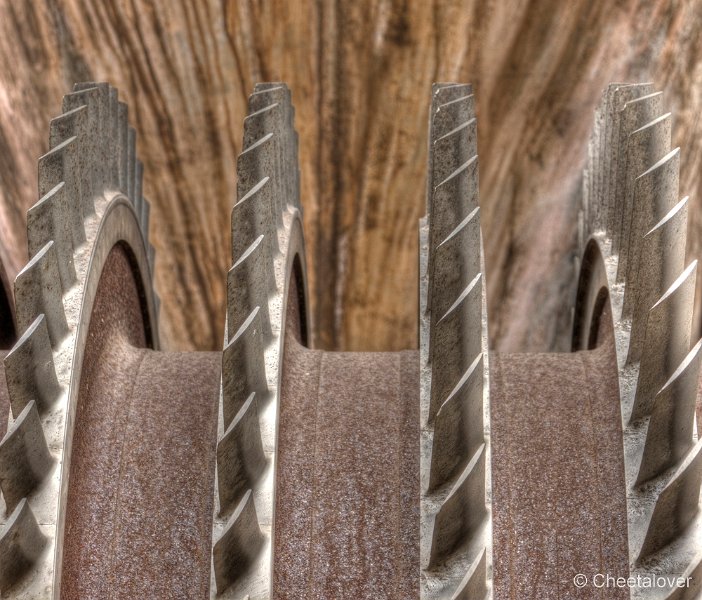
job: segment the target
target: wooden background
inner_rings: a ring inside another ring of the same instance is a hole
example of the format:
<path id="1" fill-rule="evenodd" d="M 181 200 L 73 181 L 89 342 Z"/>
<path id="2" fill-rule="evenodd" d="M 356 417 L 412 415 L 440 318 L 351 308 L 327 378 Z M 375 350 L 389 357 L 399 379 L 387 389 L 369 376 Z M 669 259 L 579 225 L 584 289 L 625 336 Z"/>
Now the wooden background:
<path id="1" fill-rule="evenodd" d="M 61 97 L 77 80 L 109 80 L 129 103 L 131 120 L 138 132 L 138 149 L 145 166 L 145 193 L 152 203 L 151 238 L 157 250 L 156 285 L 163 300 L 161 328 L 167 347 L 186 349 L 221 348 L 229 249 L 229 215 L 235 191 L 235 161 L 240 145 L 247 96 L 256 80 L 284 80 L 290 85 L 297 111 L 310 285 L 319 346 L 344 349 L 396 349 L 416 346 L 417 222 L 424 210 L 427 111 L 432 81 L 467 80 L 475 85 L 478 106 L 483 232 L 486 252 L 492 346 L 504 350 L 567 349 L 568 312 L 574 284 L 571 254 L 575 238 L 576 200 L 594 106 L 605 83 L 616 80 L 651 80 L 664 91 L 675 116 L 674 141 L 683 147 L 681 193 L 692 195 L 689 253 L 698 256 L 702 234 L 700 187 L 702 82 L 702 0 L 664 1 L 560 0 L 526 1 L 471 0 L 307 0 L 303 1 L 147 0 L 0 0 L 0 256 L 13 277 L 25 261 L 25 210 L 36 201 L 36 160 L 47 148 L 48 120 L 59 112 Z"/>

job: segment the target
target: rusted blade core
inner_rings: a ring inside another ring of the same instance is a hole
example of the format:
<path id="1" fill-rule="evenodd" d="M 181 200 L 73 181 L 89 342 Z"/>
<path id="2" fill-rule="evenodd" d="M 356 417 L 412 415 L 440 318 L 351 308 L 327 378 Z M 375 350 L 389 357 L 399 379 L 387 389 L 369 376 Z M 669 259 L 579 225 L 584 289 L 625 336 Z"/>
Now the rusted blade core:
<path id="1" fill-rule="evenodd" d="M 491 396 L 494 585 L 494 600 L 521 599 L 629 598 L 628 588 L 599 590 L 591 585 L 578 590 L 573 583 L 575 575 L 584 573 L 590 580 L 597 572 L 625 578 L 629 575 L 623 452 L 616 359 L 610 336 L 597 349 L 566 354 L 491 354 Z"/>
<path id="2" fill-rule="evenodd" d="M 419 393 L 418 352 L 412 351 L 393 353 L 333 353 L 307 349 L 300 344 L 295 289 L 289 295 L 279 428 L 274 553 L 274 597 L 278 599 L 308 598 L 312 599 L 419 598 Z"/>
<path id="3" fill-rule="evenodd" d="M 92 315 L 84 361 L 73 446 L 66 522 L 61 597 L 68 599 L 101 598 L 207 598 L 209 589 L 216 432 L 221 353 L 165 353 L 147 349 L 138 292 L 127 253 L 115 246 L 104 267 Z"/>

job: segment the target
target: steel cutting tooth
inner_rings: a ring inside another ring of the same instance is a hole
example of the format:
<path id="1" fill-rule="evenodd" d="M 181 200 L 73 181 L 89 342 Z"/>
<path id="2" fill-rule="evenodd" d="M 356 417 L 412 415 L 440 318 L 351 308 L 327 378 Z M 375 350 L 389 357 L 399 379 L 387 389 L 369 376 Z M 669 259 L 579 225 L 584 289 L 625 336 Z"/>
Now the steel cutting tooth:
<path id="1" fill-rule="evenodd" d="M 73 221 L 82 220 L 89 215 L 94 213 L 94 201 L 88 185 L 83 186 L 83 169 L 80 155 L 83 149 L 79 142 L 77 137 L 72 137 L 51 149 L 48 153 L 40 157 L 38 165 L 38 187 L 40 197 L 44 196 L 61 183 L 65 183 L 66 189 L 65 193 L 69 199 L 69 209 L 76 214 L 71 217 Z M 81 241 L 85 240 L 83 232 Z M 80 231 L 75 232 L 80 236 Z"/>
<path id="2" fill-rule="evenodd" d="M 277 190 L 276 197 L 276 212 L 282 214 L 289 194 L 285 169 L 285 158 L 289 151 L 285 146 L 285 129 L 283 110 L 280 104 L 276 103 L 267 106 L 259 111 L 251 114 L 244 119 L 243 149 L 245 150 L 255 145 L 257 141 L 263 139 L 268 134 L 273 134 L 269 141 L 264 146 L 272 145 L 272 160 L 266 168 L 260 172 L 270 174 Z M 265 150 L 264 156 L 268 155 L 269 151 Z M 252 177 L 256 178 L 256 170 Z"/>
<path id="3" fill-rule="evenodd" d="M 433 116 L 433 131 L 434 139 L 437 139 L 447 134 L 454 129 L 457 124 L 466 122 L 475 117 L 475 104 L 473 95 L 469 95 L 445 103 L 438 106 Z"/>
<path id="4" fill-rule="evenodd" d="M 584 220 L 587 227 L 588 233 L 592 231 L 592 225 L 595 220 L 595 215 L 598 210 L 599 198 L 600 157 L 601 139 L 604 134 L 606 107 L 608 94 L 611 93 L 611 85 L 606 88 L 601 97 L 595 110 L 593 126 L 588 143 L 588 167 L 586 171 L 587 178 L 584 184 L 587 191 L 584 195 L 586 199 L 584 206 Z"/>
<path id="5" fill-rule="evenodd" d="M 0 443 L 0 486 L 8 511 L 12 511 L 24 497 L 28 496 L 44 479 L 51 469 L 53 461 L 48 449 L 36 404 L 33 399 L 25 407 Z"/>
<path id="6" fill-rule="evenodd" d="M 251 393 L 255 392 L 260 400 L 266 399 L 268 393 L 265 366 L 261 325 L 260 310 L 256 307 L 225 348 L 222 359 L 223 415 L 225 428 L 229 427 L 232 421 Z"/>
<path id="7" fill-rule="evenodd" d="M 458 547 L 473 535 L 483 522 L 486 514 L 485 497 L 485 445 L 483 444 L 476 452 L 434 517 L 429 563 L 424 567 L 430 569 L 444 563 Z"/>
<path id="8" fill-rule="evenodd" d="M 430 493 L 453 478 L 460 467 L 464 466 L 484 440 L 483 419 L 483 356 L 479 354 L 450 395 L 437 412 L 434 421 L 434 425 L 430 473 L 426 492 Z"/>
<path id="9" fill-rule="evenodd" d="M 478 155 L 473 155 L 443 180 L 436 180 L 436 184 L 432 189 L 429 201 L 431 209 L 429 222 L 430 228 L 430 248 L 433 249 L 446 238 L 455 227 L 478 206 L 478 186 L 479 180 Z"/>
<path id="10" fill-rule="evenodd" d="M 134 205 L 135 193 L 136 158 L 136 134 L 135 129 L 129 126 L 127 136 L 127 196 Z"/>
<path id="11" fill-rule="evenodd" d="M 619 118 L 618 139 L 613 142 L 617 144 L 617 151 L 614 155 L 616 163 L 613 167 L 615 177 L 610 189 L 608 227 L 610 234 L 617 228 L 622 221 L 622 212 L 627 183 L 625 178 L 626 172 L 627 148 L 629 134 L 653 121 L 663 113 L 663 95 L 661 91 L 637 98 L 626 103 L 621 111 Z M 619 236 L 612 236 L 612 253 L 619 253 Z"/>
<path id="12" fill-rule="evenodd" d="M 486 598 L 487 592 L 487 573 L 486 552 L 484 548 L 480 553 L 478 558 L 472 564 L 451 600 L 482 600 Z"/>
<path id="13" fill-rule="evenodd" d="M 213 546 L 213 562 L 217 592 L 221 594 L 246 572 L 265 544 L 265 540 L 258 523 L 252 492 L 248 490 L 245 494 L 228 523 L 226 530 Z"/>
<path id="14" fill-rule="evenodd" d="M 482 275 L 478 274 L 470 283 L 453 305 L 439 321 L 431 332 L 431 393 L 428 419 L 431 422 L 440 406 L 445 402 L 451 392 L 459 382 L 469 367 L 482 350 Z"/>
<path id="15" fill-rule="evenodd" d="M 151 276 L 153 277 L 155 265 L 155 249 L 152 244 L 148 241 L 147 252 L 147 257 L 148 263 L 150 267 L 151 272 Z"/>
<path id="16" fill-rule="evenodd" d="M 682 459 L 693 445 L 693 433 L 695 418 L 695 411 L 702 344 L 701 339 L 687 355 L 679 367 L 655 397 L 646 436 L 643 454 L 637 478 L 637 485 L 659 475 Z"/>
<path id="17" fill-rule="evenodd" d="M 700 488 L 702 481 L 702 439 L 695 444 L 683 462 L 661 492 L 657 500 L 648 524 L 645 538 L 638 556 L 639 561 L 656 552 L 678 537 L 690 524 L 698 512 L 700 497 Z"/>
<path id="18" fill-rule="evenodd" d="M 15 283 L 16 317 L 19 330 L 23 330 L 29 327 L 39 314 L 43 313 L 46 317 L 47 326 L 52 347 L 56 348 L 68 333 L 68 327 L 63 306 L 61 284 L 58 265 L 58 261 L 53 241 L 46 244 L 27 264 L 17 276 Z"/>
<path id="19" fill-rule="evenodd" d="M 266 465 L 266 459 L 263 451 L 257 406 L 256 395 L 252 392 L 217 445 L 217 455 L 218 491 L 221 515 L 227 515 L 248 489 L 252 488 L 263 472 Z"/>
<path id="20" fill-rule="evenodd" d="M 0 531 L 0 593 L 4 593 L 27 573 L 40 557 L 46 545 L 46 539 L 41 532 L 35 517 L 26 500 L 22 499 Z"/>
<path id="21" fill-rule="evenodd" d="M 119 188 L 124 194 L 128 194 L 128 157 L 129 153 L 128 148 L 128 108 L 127 104 L 123 102 L 118 102 L 118 119 L 116 140 L 117 144 L 118 182 Z"/>
<path id="22" fill-rule="evenodd" d="M 144 239 L 147 240 L 149 239 L 150 207 L 150 204 L 148 200 L 141 195 L 141 210 L 139 219 L 141 232 Z"/>
<path id="23" fill-rule="evenodd" d="M 288 203 L 301 209 L 299 198 L 298 138 L 297 133 L 294 128 L 294 108 L 292 104 L 290 90 L 283 84 L 272 83 L 265 86 L 256 85 L 256 91 L 249 98 L 249 112 L 251 116 L 277 103 L 282 111 L 281 123 L 278 130 L 281 136 L 281 146 L 283 153 L 280 164 L 282 178 L 281 182 L 284 190 L 284 198 Z M 251 142 L 245 141 L 244 147 Z"/>
<path id="24" fill-rule="evenodd" d="M 26 330 L 14 346 L 4 358 L 4 364 L 7 387 L 13 416 L 17 418 L 31 400 L 36 400 L 40 412 L 47 410 L 57 399 L 61 393 L 61 389 L 57 379 L 46 320 L 44 315 L 40 314 Z"/>
<path id="25" fill-rule="evenodd" d="M 268 304 L 268 299 L 270 276 L 270 267 L 266 261 L 264 236 L 259 236 L 230 269 L 228 275 L 228 329 L 233 332 L 237 331 L 256 307 L 260 308 L 259 312 L 264 343 L 268 342 L 272 336 Z"/>
<path id="26" fill-rule="evenodd" d="M 595 136 L 593 143 L 597 146 L 592 150 L 595 161 L 593 172 L 594 178 L 590 206 L 589 204 L 588 225 L 591 232 L 600 228 L 604 220 L 603 215 L 605 211 L 604 199 L 605 195 L 605 184 L 607 160 L 611 149 L 609 142 L 613 99 L 615 93 L 618 88 L 628 84 L 612 83 L 606 87 L 596 111 Z"/>
<path id="27" fill-rule="evenodd" d="M 432 185 L 436 185 L 449 177 L 464 165 L 469 159 L 477 154 L 477 122 L 475 118 L 456 126 L 452 131 L 437 139 L 434 143 L 432 173 Z"/>
<path id="28" fill-rule="evenodd" d="M 634 299 L 642 282 L 637 279 L 640 267 L 641 250 L 644 237 L 654 226 L 668 214 L 679 200 L 679 169 L 680 159 L 679 149 L 675 149 L 635 180 L 633 199 L 635 209 L 631 215 L 625 280 L 627 285 L 629 298 Z M 623 307 L 624 316 L 630 316 L 633 307 L 631 302 Z"/>
<path id="29" fill-rule="evenodd" d="M 85 105 L 81 105 L 52 119 L 50 123 L 49 145 L 50 149 L 54 148 L 72 137 L 83 135 L 88 132 L 87 126 L 88 122 L 88 110 Z"/>
<path id="30" fill-rule="evenodd" d="M 232 260 L 236 262 L 259 236 L 264 235 L 266 261 L 266 265 L 272 265 L 273 258 L 279 251 L 279 246 L 275 220 L 273 216 L 273 186 L 269 177 L 264 177 L 244 196 L 233 207 L 231 218 L 232 238 Z"/>
<path id="31" fill-rule="evenodd" d="M 626 286 L 624 292 L 624 312 L 632 314 L 631 329 L 627 361 L 631 363 L 639 360 L 644 340 L 648 311 L 663 294 L 684 269 L 686 243 L 688 198 L 686 197 L 674 206 L 672 210 L 643 237 L 640 254 L 637 280 L 638 286 Z"/>
<path id="32" fill-rule="evenodd" d="M 244 128 L 242 148 L 245 150 L 267 135 L 267 134 L 281 131 L 284 124 L 283 107 L 278 103 L 269 104 L 257 111 L 249 114 L 244 120 Z"/>
<path id="33" fill-rule="evenodd" d="M 651 222 L 646 230 L 636 229 L 635 221 L 645 199 L 637 194 L 647 191 L 640 188 L 647 180 L 656 178 L 656 171 L 667 172 L 666 164 L 673 159 L 671 155 L 671 117 L 668 113 L 630 134 L 628 139 L 625 177 L 626 189 L 623 197 L 622 222 L 614 229 L 613 236 L 618 238 L 619 256 L 617 282 L 628 281 L 628 270 L 631 248 L 631 239 L 637 233 L 642 236 L 653 226 L 658 219 Z M 670 206 L 681 197 L 676 192 Z M 666 210 L 659 215 L 662 217 Z"/>
<path id="34" fill-rule="evenodd" d="M 702 593 L 702 553 L 698 555 L 682 575 L 682 579 L 687 583 L 683 586 L 675 586 L 664 598 L 664 600 L 699 600 Z"/>
<path id="35" fill-rule="evenodd" d="M 134 195 L 132 202 L 141 227 L 143 219 L 143 199 L 142 195 L 143 175 L 143 165 L 141 161 L 137 159 L 135 166 Z"/>
<path id="36" fill-rule="evenodd" d="M 441 82 L 432 84 L 432 107 L 437 107 L 442 104 L 448 103 L 461 97 L 468 96 L 473 94 L 473 89 L 471 84 L 456 83 L 448 82 Z"/>
<path id="37" fill-rule="evenodd" d="M 429 250 L 435 260 L 429 262 L 431 270 L 429 283 L 432 302 L 431 307 L 432 325 L 436 323 L 441 316 L 445 314 L 461 293 L 480 271 L 481 238 L 479 208 L 477 207 L 437 246 Z"/>
<path id="38" fill-rule="evenodd" d="M 271 214 L 277 227 L 282 224 L 282 215 L 279 209 L 280 203 L 281 187 L 277 177 L 276 166 L 276 150 L 273 132 L 269 133 L 242 152 L 239 156 L 237 162 L 237 172 L 238 176 L 237 189 L 237 197 L 242 198 L 250 191 L 265 177 L 270 177 L 271 195 Z"/>
<path id="39" fill-rule="evenodd" d="M 690 348 L 690 336 L 694 299 L 697 261 L 693 261 L 651 309 L 648 314 L 645 338 L 639 369 L 639 374 L 631 420 L 635 420 L 650 414 L 654 398 L 685 358 Z"/>
<path id="40" fill-rule="evenodd" d="M 105 84 L 86 83 L 74 86 L 75 91 L 64 96 L 63 101 L 63 111 L 66 112 L 84 104 L 88 107 L 88 134 L 81 137 L 81 151 L 82 157 L 91 156 L 89 163 L 90 172 L 86 173 L 84 184 L 90 188 L 86 194 L 91 198 L 96 194 L 101 192 L 105 184 L 111 181 L 111 162 L 110 158 L 111 150 L 108 146 L 110 142 L 108 138 L 111 129 L 110 116 L 110 94 L 109 87 Z"/>
<path id="41" fill-rule="evenodd" d="M 109 93 L 109 108 L 110 114 L 109 123 L 109 132 L 104 144 L 111 146 L 117 140 L 119 124 L 119 108 L 118 93 L 117 89 L 108 85 Z M 110 148 L 107 154 L 110 168 L 109 175 L 110 186 L 114 189 L 119 189 L 119 181 L 120 173 L 119 156 Z"/>
<path id="42" fill-rule="evenodd" d="M 71 200 L 66 196 L 65 184 L 61 183 L 50 191 L 27 211 L 27 230 L 29 257 L 35 256 L 49 241 L 53 239 L 58 259 L 59 272 L 63 290 L 67 291 L 77 280 L 73 257 L 74 247 L 80 243 L 80 233 L 84 234 L 83 223 L 77 211 L 72 211 L 69 205 Z"/>
<path id="43" fill-rule="evenodd" d="M 616 169 L 621 148 L 618 143 L 620 132 L 620 120 L 621 112 L 627 102 L 649 91 L 650 85 L 631 84 L 617 87 L 611 96 L 607 114 L 605 162 L 603 185 L 603 195 L 601 199 L 601 204 L 603 209 L 602 220 L 598 225 L 596 229 L 605 229 L 607 226 L 613 198 L 616 181 Z"/>
<path id="44" fill-rule="evenodd" d="M 443 181 L 439 182 L 433 190 L 430 203 L 431 208 L 429 222 L 429 243 L 428 270 L 430 281 L 428 289 L 426 305 L 428 311 L 432 310 L 433 300 L 435 262 L 437 254 L 436 250 L 439 245 L 450 236 L 452 231 L 469 216 L 473 213 L 478 206 L 479 186 L 479 173 L 478 158 L 476 154 Z"/>

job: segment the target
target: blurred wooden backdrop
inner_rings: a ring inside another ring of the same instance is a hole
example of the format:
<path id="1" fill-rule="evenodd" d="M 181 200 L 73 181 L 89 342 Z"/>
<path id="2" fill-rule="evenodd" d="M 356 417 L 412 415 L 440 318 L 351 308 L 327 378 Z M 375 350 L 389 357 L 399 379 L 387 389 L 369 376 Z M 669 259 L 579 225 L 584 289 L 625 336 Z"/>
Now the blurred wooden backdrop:
<path id="1" fill-rule="evenodd" d="M 702 0 L 666 2 L 659 0 L 500 0 L 303 0 L 290 1 L 170 0 L 0 0 L 0 253 L 12 277 L 25 263 L 25 210 L 36 201 L 36 160 L 47 148 L 48 120 L 60 111 L 61 97 L 77 80 L 110 80 L 129 103 L 131 121 L 138 131 L 138 151 L 145 164 L 145 191 L 153 206 L 151 236 L 157 251 L 156 284 L 163 300 L 161 329 L 170 348 L 220 348 L 229 253 L 229 215 L 235 191 L 235 161 L 240 145 L 247 96 L 256 80 L 284 80 L 290 85 L 297 111 L 311 296 L 320 346 L 347 349 L 395 349 L 416 346 L 417 219 L 423 214 L 427 113 L 432 81 L 472 81 L 478 101 L 482 217 L 486 253 L 492 346 L 502 349 L 538 350 L 566 348 L 569 302 L 574 286 L 571 257 L 576 223 L 575 201 L 594 106 L 605 83 L 615 80 L 650 80 L 666 91 L 668 104 L 675 112 L 675 142 L 683 147 L 681 192 L 692 195 L 689 252 L 698 256 L 702 234 L 700 187 L 702 82 Z"/>

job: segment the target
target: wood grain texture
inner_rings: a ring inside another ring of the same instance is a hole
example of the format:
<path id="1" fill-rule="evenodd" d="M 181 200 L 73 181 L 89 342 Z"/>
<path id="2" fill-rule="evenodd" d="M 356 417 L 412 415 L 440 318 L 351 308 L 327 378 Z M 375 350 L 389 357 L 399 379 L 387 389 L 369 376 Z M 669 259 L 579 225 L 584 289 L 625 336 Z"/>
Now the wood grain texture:
<path id="1" fill-rule="evenodd" d="M 702 41 L 697 33 L 702 19 L 702 0 L 558 1 L 435 0 L 427 3 L 404 0 L 269 1 L 185 0 L 37 0 L 33 2 L 0 1 L 0 179 L 0 256 L 12 277 L 25 261 L 25 211 L 36 199 L 36 158 L 47 149 L 48 119 L 60 110 L 60 98 L 76 80 L 106 79 L 120 89 L 138 133 L 138 149 L 145 166 L 145 194 L 152 203 L 151 238 L 157 250 L 156 286 L 163 300 L 161 325 L 167 348 L 220 348 L 222 339 L 226 273 L 230 259 L 228 216 L 233 202 L 246 98 L 256 80 L 285 80 L 292 89 L 301 144 L 302 189 L 313 310 L 320 347 L 387 351 L 416 346 L 417 220 L 423 214 L 427 115 L 431 82 L 462 79 L 474 83 L 478 102 L 482 217 L 486 253 L 492 345 L 501 350 L 565 349 L 569 332 L 569 312 L 575 285 L 572 266 L 578 189 L 595 102 L 608 81 L 650 79 L 667 93 L 667 104 L 676 112 L 675 142 L 683 146 L 681 190 L 692 195 L 689 252 L 698 256 L 702 239 L 701 180 Z"/>

